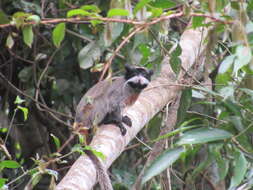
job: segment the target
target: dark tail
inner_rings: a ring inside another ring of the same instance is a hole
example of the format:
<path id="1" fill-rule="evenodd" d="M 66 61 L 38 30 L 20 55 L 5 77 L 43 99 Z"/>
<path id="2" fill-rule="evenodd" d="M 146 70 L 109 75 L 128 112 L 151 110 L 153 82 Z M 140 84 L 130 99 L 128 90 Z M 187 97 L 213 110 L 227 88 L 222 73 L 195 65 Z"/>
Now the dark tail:
<path id="1" fill-rule="evenodd" d="M 106 169 L 105 168 L 100 161 L 94 154 L 91 150 L 85 150 L 86 155 L 89 157 L 95 166 L 97 171 L 97 176 L 99 184 L 100 184 L 101 190 L 113 190 L 113 188 L 108 174 L 107 173 Z"/>

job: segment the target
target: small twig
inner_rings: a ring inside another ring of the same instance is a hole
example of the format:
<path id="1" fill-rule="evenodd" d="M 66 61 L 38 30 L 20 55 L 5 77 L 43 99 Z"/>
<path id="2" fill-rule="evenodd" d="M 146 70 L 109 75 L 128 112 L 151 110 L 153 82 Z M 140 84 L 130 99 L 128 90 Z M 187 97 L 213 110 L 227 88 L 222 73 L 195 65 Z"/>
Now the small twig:
<path id="1" fill-rule="evenodd" d="M 60 48 L 57 48 L 54 52 L 50 57 L 48 61 L 47 62 L 46 66 L 41 74 L 37 83 L 36 86 L 35 98 L 36 102 L 38 102 L 38 98 L 40 89 L 40 85 L 41 81 L 48 69 L 50 64 L 52 61 L 54 57 Z M 39 104 L 36 104 L 36 105 L 40 110 Z"/>
<path id="2" fill-rule="evenodd" d="M 219 121 L 223 123 L 228 123 L 228 121 L 218 119 L 214 117 L 201 113 L 194 111 L 187 111 L 187 113 L 196 114 L 202 116 L 207 117 L 214 120 Z"/>
<path id="3" fill-rule="evenodd" d="M 240 132 L 240 133 L 233 137 L 235 138 L 235 139 L 242 135 L 243 134 L 249 129 L 253 126 L 253 123 L 252 123 L 247 126 L 249 127 L 247 127 L 241 131 Z"/>
<path id="4" fill-rule="evenodd" d="M 18 55 L 13 52 L 12 51 L 12 50 L 8 48 L 9 53 L 16 58 L 22 61 L 32 64 L 34 64 L 34 61 L 29 60 L 22 57 Z"/>
<path id="5" fill-rule="evenodd" d="M 93 42 L 93 40 L 92 40 L 87 37 L 86 37 L 83 35 L 77 33 L 68 29 L 66 29 L 66 32 L 75 36 L 81 39 L 89 42 Z"/>
<path id="6" fill-rule="evenodd" d="M 151 29 L 148 29 L 152 36 L 161 48 L 165 53 L 167 55 L 169 55 L 169 51 L 165 48 L 159 39 L 157 39 L 157 37 Z"/>
<path id="7" fill-rule="evenodd" d="M 47 0 L 41 0 L 41 18 L 44 19 L 45 17 L 44 13 L 45 5 L 45 1 Z"/>
<path id="8" fill-rule="evenodd" d="M 57 151 L 57 153 L 60 153 L 74 138 L 75 136 L 75 134 L 71 134 L 70 136 L 65 142 Z"/>
<path id="9" fill-rule="evenodd" d="M 136 136 L 135 137 L 137 140 L 138 141 L 149 149 L 152 150 L 152 148 L 140 139 Z"/>
<path id="10" fill-rule="evenodd" d="M 11 120 L 8 130 L 8 131 L 5 138 L 4 143 L 5 146 L 6 144 L 6 143 L 12 128 L 14 119 L 17 111 L 17 108 L 16 110 L 15 108 L 14 113 Z"/>
<path id="11" fill-rule="evenodd" d="M 102 73 L 100 77 L 99 81 L 103 80 L 104 76 L 106 72 L 109 68 L 112 63 L 112 61 L 121 48 L 127 43 L 128 43 L 131 38 L 132 37 L 138 32 L 142 30 L 143 29 L 142 25 L 141 27 L 138 27 L 130 33 L 129 34 L 128 36 L 124 38 L 124 39 L 113 53 L 112 55 L 105 65 Z"/>
<path id="12" fill-rule="evenodd" d="M 126 147 L 124 150 L 124 151 L 132 149 L 137 147 L 141 145 L 141 143 L 137 143 Z"/>
<path id="13" fill-rule="evenodd" d="M 234 144 L 243 152 L 249 154 L 250 154 L 252 153 L 248 151 L 234 138 L 236 137 L 232 137 L 231 139 Z M 252 159 L 253 159 L 251 155 L 245 155 L 248 156 Z"/>

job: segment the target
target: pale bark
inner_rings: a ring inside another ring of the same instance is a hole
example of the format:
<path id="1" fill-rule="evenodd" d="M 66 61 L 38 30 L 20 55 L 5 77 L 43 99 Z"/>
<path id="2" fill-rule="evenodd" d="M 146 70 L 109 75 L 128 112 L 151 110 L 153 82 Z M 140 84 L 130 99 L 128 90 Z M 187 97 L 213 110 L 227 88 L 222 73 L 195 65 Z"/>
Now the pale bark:
<path id="1" fill-rule="evenodd" d="M 122 152 L 126 146 L 136 135 L 150 119 L 166 105 L 173 100 L 181 89 L 179 86 L 174 85 L 176 83 L 173 72 L 170 67 L 168 59 L 164 59 L 162 70 L 160 76 L 153 80 L 149 86 L 148 89 L 143 92 L 136 103 L 130 108 L 124 111 L 131 119 L 133 124 L 131 128 L 127 128 L 127 134 L 123 137 L 117 127 L 110 125 L 101 126 L 93 138 L 91 145 L 94 149 L 102 153 L 106 156 L 106 160 L 102 161 L 107 169 L 112 163 Z M 62 180 L 57 186 L 56 190 L 88 190 L 92 188 L 96 182 L 96 171 L 94 166 L 88 157 L 84 155 L 77 160 L 76 161 Z M 181 38 L 180 44 L 182 48 L 182 53 L 181 58 L 183 67 L 187 70 L 196 62 L 198 56 L 202 53 L 203 49 L 201 46 L 203 38 L 206 34 L 206 30 L 205 32 L 198 30 L 186 30 L 183 34 Z"/>

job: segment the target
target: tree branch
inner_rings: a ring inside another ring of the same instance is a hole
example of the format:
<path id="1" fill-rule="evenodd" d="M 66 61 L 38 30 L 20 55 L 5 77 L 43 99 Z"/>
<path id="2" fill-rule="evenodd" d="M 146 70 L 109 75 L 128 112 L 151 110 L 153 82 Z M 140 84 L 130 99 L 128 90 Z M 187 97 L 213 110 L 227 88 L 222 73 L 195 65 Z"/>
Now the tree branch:
<path id="1" fill-rule="evenodd" d="M 212 15 L 199 13 L 190 13 L 189 15 L 185 15 L 181 10 L 181 12 L 175 13 L 168 15 L 162 15 L 161 17 L 155 18 L 149 22 L 141 21 L 130 19 L 107 18 L 105 17 L 84 17 L 64 18 L 46 18 L 41 20 L 40 24 L 44 25 L 51 24 L 64 23 L 62 22 L 69 23 L 84 23 L 82 22 L 88 23 L 93 20 L 97 20 L 105 22 L 111 22 L 124 23 L 136 25 L 143 25 L 147 24 L 148 25 L 152 25 L 162 21 L 167 20 L 172 18 L 176 18 L 184 16 L 191 16 L 189 17 L 196 16 L 208 18 L 213 21 L 225 24 L 232 24 L 234 20 L 229 20 L 221 19 Z M 12 23 L 7 23 L 9 24 L 0 24 L 0 29 L 2 28 L 13 27 L 16 25 Z M 32 21 L 31 22 L 27 22 L 22 26 L 29 25 L 34 25 L 38 24 Z"/>

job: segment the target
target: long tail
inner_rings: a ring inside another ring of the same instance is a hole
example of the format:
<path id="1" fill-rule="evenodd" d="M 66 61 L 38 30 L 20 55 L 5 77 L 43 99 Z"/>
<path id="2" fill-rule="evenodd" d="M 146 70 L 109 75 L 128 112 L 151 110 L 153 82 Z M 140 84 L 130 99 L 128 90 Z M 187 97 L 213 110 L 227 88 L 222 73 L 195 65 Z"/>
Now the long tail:
<path id="1" fill-rule="evenodd" d="M 87 155 L 91 160 L 95 166 L 97 171 L 97 175 L 99 184 L 100 184 L 101 190 L 113 190 L 113 189 L 110 178 L 109 177 L 105 168 L 98 158 L 94 154 L 91 150 L 85 150 L 85 152 Z"/>

